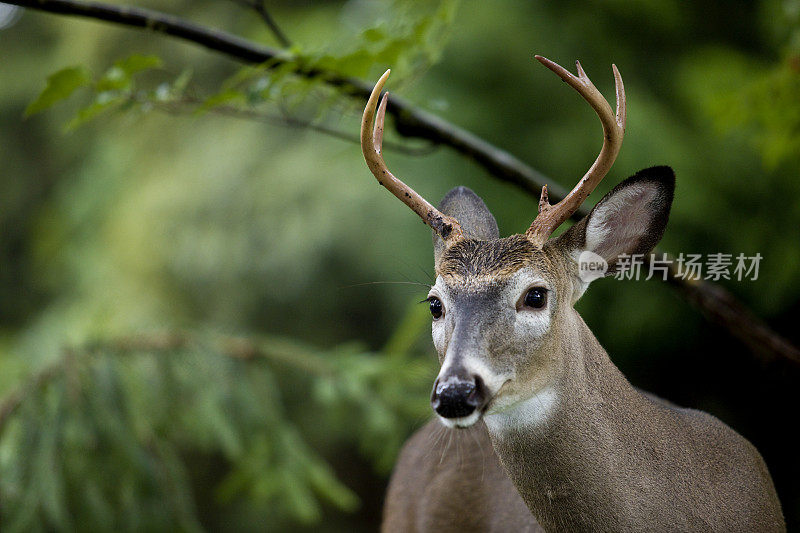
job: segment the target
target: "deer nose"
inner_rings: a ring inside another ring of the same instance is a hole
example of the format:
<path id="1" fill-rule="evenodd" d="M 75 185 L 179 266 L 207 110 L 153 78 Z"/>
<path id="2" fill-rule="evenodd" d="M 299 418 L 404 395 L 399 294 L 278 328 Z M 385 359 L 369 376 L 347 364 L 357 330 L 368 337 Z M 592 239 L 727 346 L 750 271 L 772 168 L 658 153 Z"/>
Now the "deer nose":
<path id="1" fill-rule="evenodd" d="M 487 388 L 480 376 L 475 375 L 468 377 L 450 376 L 444 379 L 437 379 L 434 385 L 431 397 L 431 405 L 435 412 L 444 418 L 460 418 L 468 416 L 476 410 L 484 407 L 488 400 Z"/>

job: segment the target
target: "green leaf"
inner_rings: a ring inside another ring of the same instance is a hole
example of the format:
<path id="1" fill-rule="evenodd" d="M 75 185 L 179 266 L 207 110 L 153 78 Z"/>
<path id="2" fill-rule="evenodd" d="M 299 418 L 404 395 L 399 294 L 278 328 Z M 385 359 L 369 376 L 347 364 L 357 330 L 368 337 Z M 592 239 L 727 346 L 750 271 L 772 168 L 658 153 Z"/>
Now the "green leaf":
<path id="1" fill-rule="evenodd" d="M 338 480 L 332 470 L 327 464 L 320 461 L 307 465 L 307 472 L 310 486 L 319 494 L 324 497 L 340 509 L 347 512 L 353 512 L 360 506 L 361 502 L 357 495 L 350 489 Z"/>
<path id="2" fill-rule="evenodd" d="M 91 75 L 87 69 L 81 66 L 76 66 L 63 69 L 49 76 L 47 80 L 47 84 L 45 88 L 34 101 L 29 104 L 24 113 L 25 117 L 38 113 L 51 107 L 58 102 L 71 96 L 74 91 L 82 87 L 89 85 L 91 81 Z"/>
<path id="3" fill-rule="evenodd" d="M 111 66 L 97 82 L 95 86 L 95 90 L 100 93 L 109 91 L 126 89 L 130 84 L 130 79 L 122 69 L 116 66 Z"/>
<path id="4" fill-rule="evenodd" d="M 367 42 L 379 42 L 386 38 L 385 32 L 382 28 L 378 27 L 370 28 L 363 31 L 362 34 L 363 39 Z"/>
<path id="5" fill-rule="evenodd" d="M 129 78 L 142 71 L 150 69 L 159 68 L 163 67 L 163 62 L 158 56 L 152 55 L 141 55 L 135 54 L 123 59 L 119 60 L 115 62 L 115 67 L 121 69 Z"/>
<path id="6" fill-rule="evenodd" d="M 228 89 L 207 98 L 197 111 L 199 115 L 213 108 L 220 106 L 237 102 L 242 103 L 246 101 L 246 95 L 239 91 L 234 89 Z"/>
<path id="7" fill-rule="evenodd" d="M 159 68 L 164 64 L 159 57 L 151 55 L 145 56 L 135 54 L 123 59 L 117 60 L 112 67 L 108 69 L 97 83 L 95 89 L 99 92 L 114 90 L 125 90 L 131 88 L 133 76 L 143 71 L 155 68 Z"/>
<path id="8" fill-rule="evenodd" d="M 181 73 L 173 82 L 171 87 L 171 91 L 173 95 L 179 95 L 183 93 L 187 87 L 192 77 L 193 73 L 193 69 L 184 69 Z"/>
<path id="9" fill-rule="evenodd" d="M 127 96 L 113 91 L 106 91 L 98 94 L 92 103 L 78 111 L 76 115 L 65 126 L 65 131 L 70 131 L 94 118 L 101 113 L 113 107 L 120 105 L 128 100 Z"/>

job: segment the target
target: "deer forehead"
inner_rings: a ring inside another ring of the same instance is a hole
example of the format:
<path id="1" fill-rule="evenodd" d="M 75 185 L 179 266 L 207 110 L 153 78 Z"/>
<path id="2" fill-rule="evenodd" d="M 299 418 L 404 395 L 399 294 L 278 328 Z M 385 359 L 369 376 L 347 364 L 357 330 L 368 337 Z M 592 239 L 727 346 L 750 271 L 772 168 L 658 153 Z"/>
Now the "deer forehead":
<path id="1" fill-rule="evenodd" d="M 472 239 L 465 239 L 451 245 L 443 254 L 437 266 L 437 274 L 449 287 L 466 291 L 484 290 L 488 287 L 506 286 L 513 278 L 518 278 L 517 273 L 526 267 L 542 279 L 554 283 L 559 279 L 558 262 L 551 256 L 551 250 L 539 248 L 523 235 L 513 235 L 505 238 L 485 241 Z"/>

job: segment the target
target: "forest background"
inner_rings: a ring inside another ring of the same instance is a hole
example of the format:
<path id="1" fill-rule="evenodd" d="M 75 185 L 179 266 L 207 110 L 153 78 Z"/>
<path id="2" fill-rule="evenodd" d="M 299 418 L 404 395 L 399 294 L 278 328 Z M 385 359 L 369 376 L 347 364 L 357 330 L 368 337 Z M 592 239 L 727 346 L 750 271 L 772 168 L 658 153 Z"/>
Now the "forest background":
<path id="1" fill-rule="evenodd" d="M 502 235 L 524 231 L 535 215 L 540 182 L 570 188 L 591 163 L 601 144 L 600 126 L 587 105 L 532 57 L 537 52 L 570 67 L 578 58 L 596 85 L 613 102 L 612 62 L 620 68 L 628 96 L 628 128 L 620 158 L 589 204 L 625 177 L 651 165 L 668 164 L 676 170 L 678 191 L 660 252 L 762 256 L 757 279 L 722 279 L 698 286 L 659 281 L 597 281 L 576 306 L 616 363 L 634 384 L 682 405 L 708 410 L 757 445 L 773 475 L 790 528 L 800 527 L 800 466 L 793 430 L 798 403 L 800 286 L 800 8 L 798 0 L 541 2 L 372 1 L 148 0 L 136 6 L 176 17 L 141 30 L 115 22 L 41 12 L 75 8 L 69 0 L 44 0 L 31 10 L 0 3 L 0 514 L 3 531 L 108 530 L 372 531 L 377 527 L 387 478 L 403 440 L 430 416 L 427 396 L 437 369 L 424 299 L 433 274 L 430 233 L 410 211 L 374 183 L 356 141 L 365 91 L 390 66 L 392 99 L 385 155 L 391 169 L 433 203 L 456 185 L 467 185 L 483 197 L 498 219 Z M 233 33 L 163 35 L 176 22 Z M 128 4 L 109 1 L 106 15 Z"/>

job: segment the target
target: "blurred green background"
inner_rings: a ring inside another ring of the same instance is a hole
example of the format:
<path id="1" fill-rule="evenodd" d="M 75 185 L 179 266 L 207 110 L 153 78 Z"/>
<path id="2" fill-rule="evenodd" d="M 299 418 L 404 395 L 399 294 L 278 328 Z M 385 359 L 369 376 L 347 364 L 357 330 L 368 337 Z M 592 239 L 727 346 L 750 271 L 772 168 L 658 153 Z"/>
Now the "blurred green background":
<path id="1" fill-rule="evenodd" d="M 379 525 L 383 491 L 398 447 L 430 415 L 426 395 L 437 371 L 424 298 L 433 275 L 430 233 L 409 210 L 375 184 L 355 143 L 302 127 L 280 124 L 287 116 L 355 135 L 363 103 L 284 73 L 250 68 L 186 42 L 96 22 L 0 8 L 0 526 L 5 530 L 225 530 L 370 531 Z M 626 176 L 651 165 L 669 164 L 677 173 L 677 193 L 662 249 L 674 253 L 762 254 L 758 280 L 721 283 L 794 344 L 800 341 L 800 1 L 431 2 L 351 0 L 265 3 L 304 61 L 371 81 L 392 66 L 388 90 L 514 154 L 568 188 L 595 158 L 601 141 L 600 126 L 588 106 L 531 57 L 536 52 L 568 66 L 577 58 L 606 97 L 613 98 L 612 61 L 620 68 L 628 95 L 628 129 L 621 155 L 591 203 Z M 761 360 L 704 318 L 661 281 L 597 281 L 577 306 L 614 361 L 635 384 L 683 405 L 705 409 L 731 425 L 761 449 L 775 481 L 791 529 L 800 527 L 800 463 L 793 431 L 798 407 L 797 366 Z M 536 213 L 536 201 L 445 148 L 434 149 L 388 132 L 387 139 L 413 150 L 386 150 L 390 168 L 431 202 L 461 183 L 475 190 L 496 214 L 503 235 L 524 231 Z M 258 16 L 231 0 L 151 1 L 139 3 L 276 47 L 280 44 Z M 54 72 L 64 70 L 83 87 L 51 109 L 22 118 Z"/>

